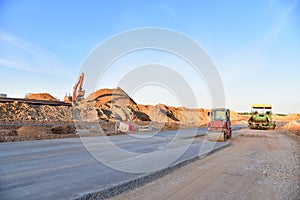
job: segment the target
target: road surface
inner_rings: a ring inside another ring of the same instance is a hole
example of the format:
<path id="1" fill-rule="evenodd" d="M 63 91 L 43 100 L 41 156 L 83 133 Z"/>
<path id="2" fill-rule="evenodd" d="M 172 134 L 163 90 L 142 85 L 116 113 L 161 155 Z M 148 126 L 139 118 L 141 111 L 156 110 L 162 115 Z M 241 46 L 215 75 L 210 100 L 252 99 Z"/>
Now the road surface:
<path id="1" fill-rule="evenodd" d="M 0 193 L 1 199 L 70 199 L 89 191 L 96 191 L 108 185 L 115 184 L 123 181 L 130 180 L 147 173 L 132 173 L 122 172 L 111 168 L 101 163 L 91 155 L 83 145 L 79 138 L 66 139 L 4 143 L 0 143 Z M 199 135 L 206 134 L 207 128 L 200 128 L 198 129 L 187 129 L 180 133 L 178 138 L 174 139 L 177 131 L 167 131 L 161 132 L 152 137 L 146 138 L 139 138 L 125 135 L 119 136 L 110 136 L 109 139 L 117 146 L 125 150 L 136 153 L 147 153 L 156 152 L 158 148 L 162 153 L 157 155 L 157 160 L 164 159 L 166 155 L 163 150 L 166 145 L 175 140 L 176 146 L 172 149 L 180 148 L 184 142 L 191 139 L 190 135 L 195 132 Z M 100 151 L 107 156 L 112 158 L 114 162 L 121 166 L 132 168 L 136 167 L 137 163 L 132 162 L 128 164 L 127 158 L 120 157 L 117 152 L 113 149 L 106 148 L 104 143 L 96 143 L 98 137 L 88 137 L 88 140 L 94 142 L 90 147 L 94 145 L 101 146 Z M 202 140 L 194 140 L 184 154 L 173 163 L 195 156 L 199 153 L 200 149 L 204 146 Z M 151 136 L 151 133 L 142 133 L 136 135 L 145 136 Z M 216 148 L 225 143 L 220 143 L 212 148 Z M 240 128 L 239 125 L 234 128 Z"/>
<path id="2" fill-rule="evenodd" d="M 207 157 L 187 165 L 162 178 L 152 182 L 142 187 L 132 190 L 111 198 L 111 200 L 121 200 L 125 199 L 136 200 L 142 199 L 147 200 L 157 199 L 164 200 L 172 199 L 176 200 L 205 199 L 245 199 L 249 200 L 264 199 L 283 199 L 300 200 L 300 186 L 299 155 L 300 149 L 299 145 L 278 130 L 266 130 L 268 131 L 243 129 L 235 132 L 230 146 Z"/>

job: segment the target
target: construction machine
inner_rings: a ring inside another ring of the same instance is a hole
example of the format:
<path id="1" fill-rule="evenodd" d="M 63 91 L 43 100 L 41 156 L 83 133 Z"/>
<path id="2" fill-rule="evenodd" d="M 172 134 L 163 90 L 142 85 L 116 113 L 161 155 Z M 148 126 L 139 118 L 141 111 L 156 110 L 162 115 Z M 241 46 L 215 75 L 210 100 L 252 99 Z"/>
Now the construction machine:
<path id="1" fill-rule="evenodd" d="M 226 141 L 226 140 L 231 138 L 232 132 L 230 117 L 230 110 L 225 108 L 215 108 L 210 111 L 212 112 L 208 112 L 208 116 L 211 116 L 211 119 L 209 123 L 208 124 L 208 134 L 207 134 L 209 142 L 210 141 L 221 142 Z"/>
<path id="2" fill-rule="evenodd" d="M 251 108 L 251 116 L 248 121 L 248 127 L 251 129 L 268 129 L 272 128 L 275 129 L 276 125 L 274 121 L 272 121 L 272 105 L 268 104 L 253 104 Z"/>
<path id="3" fill-rule="evenodd" d="M 79 102 L 84 99 L 85 89 L 84 91 L 82 87 L 83 85 L 84 75 L 83 71 L 80 76 L 78 81 L 75 84 L 73 88 L 73 91 L 72 96 L 68 95 L 67 94 L 64 98 L 64 102 L 70 103 L 71 101 L 74 105 L 75 104 Z"/>

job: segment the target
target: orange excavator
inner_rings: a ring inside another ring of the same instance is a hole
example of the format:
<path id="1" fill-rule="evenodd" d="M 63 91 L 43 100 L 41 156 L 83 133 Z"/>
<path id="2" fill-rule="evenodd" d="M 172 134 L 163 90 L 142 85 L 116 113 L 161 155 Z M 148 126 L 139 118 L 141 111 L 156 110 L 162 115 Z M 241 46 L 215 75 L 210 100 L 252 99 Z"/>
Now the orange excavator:
<path id="1" fill-rule="evenodd" d="M 73 88 L 73 94 L 72 96 L 68 95 L 67 94 L 64 98 L 64 102 L 68 103 L 73 102 L 71 103 L 75 104 L 79 102 L 84 99 L 85 90 L 82 89 L 84 77 L 84 73 L 82 71 L 82 73 L 79 78 L 79 79 L 75 84 Z M 78 88 L 79 85 L 79 90 Z"/>

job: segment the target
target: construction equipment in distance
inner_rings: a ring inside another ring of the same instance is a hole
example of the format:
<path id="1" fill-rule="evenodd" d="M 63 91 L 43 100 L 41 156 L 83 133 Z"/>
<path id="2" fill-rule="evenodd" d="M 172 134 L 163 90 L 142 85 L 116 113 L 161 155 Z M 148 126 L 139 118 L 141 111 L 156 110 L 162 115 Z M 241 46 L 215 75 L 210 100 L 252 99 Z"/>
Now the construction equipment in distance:
<path id="1" fill-rule="evenodd" d="M 272 128 L 275 129 L 276 125 L 274 121 L 272 121 L 272 105 L 268 104 L 253 104 L 251 108 L 251 116 L 248 121 L 248 127 L 251 129 L 268 129 Z"/>
<path id="2" fill-rule="evenodd" d="M 208 124 L 208 134 L 207 134 L 209 142 L 210 141 L 221 142 L 226 141 L 226 140 L 231 138 L 232 132 L 230 117 L 230 111 L 229 109 L 221 108 L 215 108 L 210 111 L 212 112 L 208 112 L 208 116 L 211 116 L 211 119 L 209 123 Z"/>
<path id="3" fill-rule="evenodd" d="M 67 94 L 64 98 L 64 102 L 68 103 L 73 102 L 71 103 L 75 104 L 79 102 L 84 99 L 85 89 L 84 91 L 82 87 L 83 85 L 84 75 L 83 71 L 82 73 L 79 78 L 79 79 L 75 84 L 73 88 L 73 92 L 72 96 L 68 95 Z M 79 86 L 79 90 L 78 88 Z"/>

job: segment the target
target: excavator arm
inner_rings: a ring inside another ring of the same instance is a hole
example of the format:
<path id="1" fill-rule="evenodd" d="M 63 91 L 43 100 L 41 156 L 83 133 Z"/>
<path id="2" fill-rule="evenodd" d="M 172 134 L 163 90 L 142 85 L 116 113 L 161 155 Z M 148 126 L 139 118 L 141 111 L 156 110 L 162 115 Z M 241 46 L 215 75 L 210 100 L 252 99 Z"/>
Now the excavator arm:
<path id="1" fill-rule="evenodd" d="M 84 78 L 84 74 L 82 71 L 81 77 L 80 75 L 79 79 L 75 84 L 73 88 L 73 95 L 72 99 L 74 103 L 75 102 L 77 101 L 77 89 L 79 85 L 79 93 L 83 91 L 82 88 Z"/>

